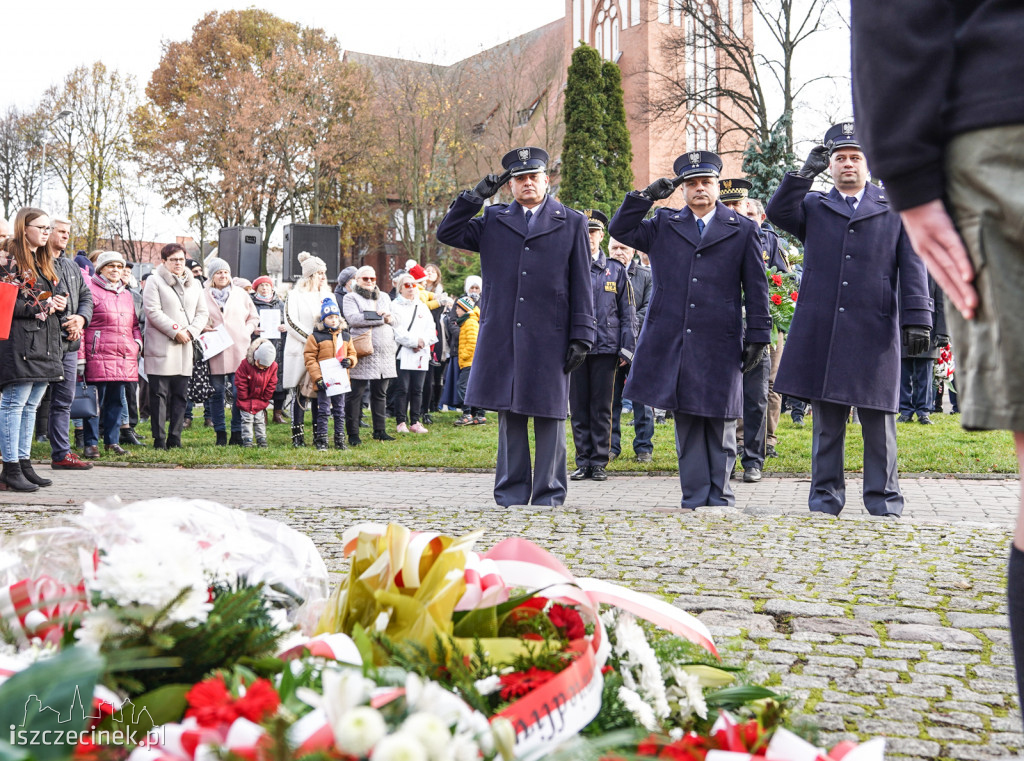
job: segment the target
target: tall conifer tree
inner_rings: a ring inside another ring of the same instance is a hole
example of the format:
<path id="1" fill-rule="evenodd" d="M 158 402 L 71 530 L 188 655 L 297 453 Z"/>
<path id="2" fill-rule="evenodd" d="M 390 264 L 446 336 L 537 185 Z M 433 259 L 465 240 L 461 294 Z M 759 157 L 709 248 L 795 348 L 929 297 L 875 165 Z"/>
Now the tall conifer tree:
<path id="1" fill-rule="evenodd" d="M 632 157 L 631 139 L 626 120 L 620 69 L 616 63 L 607 60 L 602 66 L 605 106 L 605 126 L 606 154 L 603 169 L 607 194 L 603 209 L 611 217 L 626 194 L 633 188 Z"/>
<path id="2" fill-rule="evenodd" d="M 568 73 L 565 100 L 565 133 L 562 152 L 562 179 L 558 198 L 568 206 L 578 209 L 606 207 L 608 197 L 603 166 L 606 156 L 607 141 L 605 136 L 604 95 L 601 58 L 596 49 L 582 44 L 574 51 Z"/>

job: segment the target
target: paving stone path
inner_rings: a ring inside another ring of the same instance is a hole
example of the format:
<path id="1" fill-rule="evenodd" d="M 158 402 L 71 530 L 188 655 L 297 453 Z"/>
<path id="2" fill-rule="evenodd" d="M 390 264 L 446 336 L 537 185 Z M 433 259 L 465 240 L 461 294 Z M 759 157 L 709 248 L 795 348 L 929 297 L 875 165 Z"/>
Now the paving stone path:
<path id="1" fill-rule="evenodd" d="M 553 551 L 575 574 L 601 577 L 662 596 L 705 620 L 726 662 L 746 664 L 761 681 L 793 696 L 821 729 L 823 744 L 885 734 L 892 759 L 990 759 L 1016 757 L 1024 744 L 1006 623 L 1005 564 L 1019 486 L 1017 480 L 906 479 L 902 482 L 909 501 L 903 521 L 866 517 L 859 503 L 860 481 L 849 482 L 850 505 L 840 520 L 806 514 L 807 481 L 769 478 L 756 485 L 736 484 L 738 508 L 680 512 L 674 478 L 612 478 L 605 484 L 573 485 L 566 507 L 500 509 L 489 503 L 492 475 L 482 474 L 96 468 L 73 478 L 58 473 L 59 484 L 31 495 L 1 494 L 0 531 L 45 525 L 76 510 L 81 501 L 121 493 L 127 500 L 171 495 L 202 496 L 282 520 L 311 536 L 334 571 L 344 566 L 337 537 L 355 522 L 398 520 L 414 528 L 458 533 L 485 526 L 484 548 L 510 535 L 524 536 Z"/>

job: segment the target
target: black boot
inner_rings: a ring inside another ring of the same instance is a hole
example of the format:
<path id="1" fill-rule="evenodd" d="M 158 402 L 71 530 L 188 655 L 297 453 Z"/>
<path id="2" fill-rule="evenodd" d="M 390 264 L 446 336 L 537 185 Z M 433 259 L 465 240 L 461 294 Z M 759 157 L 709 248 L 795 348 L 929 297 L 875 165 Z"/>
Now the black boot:
<path id="1" fill-rule="evenodd" d="M 139 446 L 143 444 L 133 429 L 128 427 L 124 428 L 121 428 L 119 436 L 119 443 L 123 445 Z"/>
<path id="2" fill-rule="evenodd" d="M 314 435 L 314 445 L 317 451 L 324 451 L 328 450 L 327 436 L 318 436 Z"/>
<path id="3" fill-rule="evenodd" d="M 41 487 L 46 487 L 52 485 L 52 480 L 46 479 L 39 476 L 34 470 L 31 461 L 26 459 L 20 461 L 21 471 L 25 479 L 34 484 Z"/>
<path id="4" fill-rule="evenodd" d="M 20 462 L 15 462 L 11 463 L 4 461 L 3 466 L 2 478 L 9 490 L 27 492 L 33 492 L 38 490 L 39 486 L 28 481 L 22 473 Z"/>
<path id="5" fill-rule="evenodd" d="M 242 446 L 243 442 L 242 437 L 240 432 L 232 432 L 230 435 L 229 444 L 232 445 Z"/>
<path id="6" fill-rule="evenodd" d="M 373 433 L 373 439 L 380 441 L 394 441 L 395 437 L 390 436 L 385 430 L 375 430 Z"/>
<path id="7" fill-rule="evenodd" d="M 344 433 L 339 431 L 335 430 L 334 435 L 334 448 L 341 450 L 345 450 L 348 448 Z"/>
<path id="8" fill-rule="evenodd" d="M 299 448 L 300 447 L 305 447 L 304 432 L 304 424 L 292 424 L 292 439 L 293 447 Z"/>
<path id="9" fill-rule="evenodd" d="M 227 446 L 227 431 L 216 431 L 216 446 Z"/>
<path id="10" fill-rule="evenodd" d="M 74 450 L 80 450 L 84 448 L 84 429 L 80 428 L 74 428 Z"/>

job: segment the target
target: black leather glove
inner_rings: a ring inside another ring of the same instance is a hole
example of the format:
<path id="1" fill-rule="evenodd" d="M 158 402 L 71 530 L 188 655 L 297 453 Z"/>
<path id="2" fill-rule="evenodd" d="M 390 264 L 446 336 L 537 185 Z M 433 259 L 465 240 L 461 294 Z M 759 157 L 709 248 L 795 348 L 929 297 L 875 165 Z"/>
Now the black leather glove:
<path id="1" fill-rule="evenodd" d="M 321 378 L 315 384 L 318 391 L 322 392 L 326 392 L 326 385 L 323 379 Z"/>
<path id="2" fill-rule="evenodd" d="M 905 353 L 910 356 L 915 356 L 929 349 L 931 336 L 931 331 L 928 327 L 914 326 L 903 327 L 902 334 L 902 342 Z"/>
<path id="3" fill-rule="evenodd" d="M 745 342 L 742 354 L 742 372 L 746 374 L 758 366 L 762 360 L 769 344 L 759 343 Z"/>
<path id="4" fill-rule="evenodd" d="M 482 199 L 491 198 L 511 177 L 511 172 L 507 171 L 500 175 L 489 174 L 479 182 L 473 190 L 473 194 Z"/>
<path id="5" fill-rule="evenodd" d="M 567 351 L 564 372 L 569 374 L 578 368 L 583 362 L 590 349 L 585 342 L 580 340 L 571 340 Z"/>
<path id="6" fill-rule="evenodd" d="M 943 334 L 936 334 L 934 337 L 933 348 L 943 348 L 950 343 L 950 336 Z"/>
<path id="7" fill-rule="evenodd" d="M 667 178 L 661 178 L 655 181 L 642 191 L 640 191 L 640 195 L 650 200 L 655 201 L 667 198 L 671 195 L 682 181 L 681 176 L 673 179 Z"/>
<path id="8" fill-rule="evenodd" d="M 822 145 L 818 145 L 811 150 L 803 166 L 797 173 L 801 177 L 808 179 L 812 179 L 826 169 L 829 163 L 829 156 L 828 149 Z"/>
<path id="9" fill-rule="evenodd" d="M 352 361 L 350 358 L 346 357 L 340 361 L 341 366 L 346 369 L 352 367 Z"/>

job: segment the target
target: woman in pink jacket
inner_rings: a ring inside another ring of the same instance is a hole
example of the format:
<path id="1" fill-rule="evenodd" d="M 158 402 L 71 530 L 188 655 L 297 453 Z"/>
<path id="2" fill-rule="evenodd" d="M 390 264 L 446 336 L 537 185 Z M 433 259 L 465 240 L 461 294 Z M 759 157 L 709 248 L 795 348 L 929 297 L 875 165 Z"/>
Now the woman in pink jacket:
<path id="1" fill-rule="evenodd" d="M 87 281 L 92 292 L 94 307 L 93 317 L 84 334 L 85 382 L 96 386 L 99 392 L 100 416 L 85 420 L 85 456 L 98 457 L 98 442 L 101 430 L 106 450 L 122 456 L 129 453 L 119 445 L 120 419 L 123 411 L 122 390 L 127 384 L 138 381 L 138 359 L 142 346 L 142 337 L 132 294 L 122 283 L 122 274 L 126 264 L 121 254 L 108 251 L 100 254 L 96 259 L 94 275 Z"/>
<path id="2" fill-rule="evenodd" d="M 215 257 L 207 261 L 208 282 L 205 289 L 209 314 L 208 330 L 215 330 L 223 325 L 232 342 L 227 348 L 209 359 L 211 379 L 214 391 L 210 401 L 217 446 L 223 446 L 228 443 L 226 434 L 225 411 L 226 390 L 229 384 L 233 387 L 235 372 L 244 359 L 250 344 L 250 337 L 259 324 L 258 314 L 250 297 L 244 288 L 232 284 L 230 265 L 222 259 Z M 229 399 L 232 408 L 231 427 L 231 444 L 242 445 L 241 416 L 232 390 Z"/>

